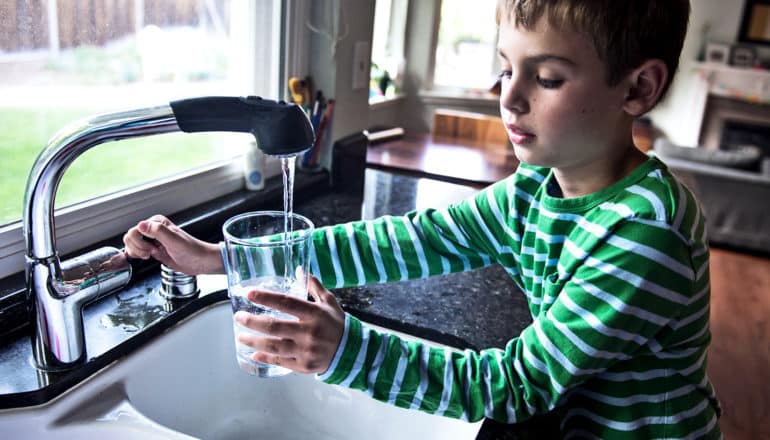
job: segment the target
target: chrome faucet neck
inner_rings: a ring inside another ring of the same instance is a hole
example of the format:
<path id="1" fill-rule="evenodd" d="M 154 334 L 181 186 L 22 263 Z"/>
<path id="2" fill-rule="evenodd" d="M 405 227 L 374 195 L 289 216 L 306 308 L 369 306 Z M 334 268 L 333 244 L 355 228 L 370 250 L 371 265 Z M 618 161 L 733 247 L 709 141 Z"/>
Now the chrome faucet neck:
<path id="1" fill-rule="evenodd" d="M 54 224 L 54 206 L 56 191 L 65 171 L 80 155 L 99 144 L 120 139 L 179 131 L 171 106 L 165 105 L 156 107 L 102 115 L 79 121 L 60 130 L 38 156 L 29 175 L 25 192 L 23 217 L 27 256 L 35 260 L 42 260 L 56 256 L 56 248 Z"/>
<path id="2" fill-rule="evenodd" d="M 44 370 L 67 369 L 85 360 L 85 340 L 83 332 L 82 309 L 84 305 L 126 285 L 130 279 L 131 268 L 124 253 L 116 248 L 102 248 L 66 261 L 60 261 L 56 246 L 54 211 L 56 191 L 65 171 L 81 154 L 102 143 L 126 138 L 179 131 L 171 106 L 166 105 L 157 107 L 103 115 L 80 121 L 61 130 L 38 156 L 29 176 L 25 193 L 23 219 L 26 246 L 28 298 L 31 315 L 33 352 L 37 366 Z"/>

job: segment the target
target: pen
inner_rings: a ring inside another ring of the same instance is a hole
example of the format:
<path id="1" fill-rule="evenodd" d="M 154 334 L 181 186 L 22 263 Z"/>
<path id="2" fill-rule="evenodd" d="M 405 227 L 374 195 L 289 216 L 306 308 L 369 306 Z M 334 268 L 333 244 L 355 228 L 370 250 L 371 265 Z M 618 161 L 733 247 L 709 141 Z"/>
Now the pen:
<path id="1" fill-rule="evenodd" d="M 313 147 L 311 150 L 312 154 L 309 163 L 312 167 L 318 163 L 318 158 L 322 144 L 323 138 L 326 130 L 333 116 L 335 101 L 334 99 L 329 99 L 328 103 L 328 107 L 324 113 L 319 124 L 319 127 Z"/>

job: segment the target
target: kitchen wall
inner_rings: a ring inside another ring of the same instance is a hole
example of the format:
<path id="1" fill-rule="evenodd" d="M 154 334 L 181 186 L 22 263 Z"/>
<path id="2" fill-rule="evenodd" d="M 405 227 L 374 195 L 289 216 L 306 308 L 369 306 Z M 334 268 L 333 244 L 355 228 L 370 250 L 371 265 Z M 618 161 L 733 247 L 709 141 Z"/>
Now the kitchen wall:
<path id="1" fill-rule="evenodd" d="M 311 39 L 309 47 L 309 72 L 312 76 L 316 89 L 322 89 L 326 97 L 335 98 L 340 105 L 336 104 L 331 133 L 327 140 L 338 139 L 352 133 L 366 129 L 369 125 L 368 85 L 362 89 L 353 89 L 353 80 L 354 48 L 357 41 L 371 44 L 373 29 L 375 0 L 315 0 L 310 2 L 309 20 L 313 27 L 323 30 L 326 34 L 310 32 Z M 331 162 L 331 148 L 326 148 L 320 162 L 328 167 Z M 337 39 L 329 37 L 334 34 L 336 29 Z"/>
<path id="2" fill-rule="evenodd" d="M 419 131 L 429 131 L 433 110 L 438 107 L 453 108 L 497 115 L 498 110 L 496 101 L 449 98 L 426 94 L 423 90 L 430 81 L 433 59 L 431 48 L 436 37 L 434 22 L 439 18 L 440 0 L 412 0 L 410 4 L 409 17 L 407 25 L 407 68 L 404 87 L 406 98 L 396 106 L 371 110 L 369 121 L 373 124 L 392 124 Z M 682 122 L 690 116 L 686 110 L 692 97 L 692 85 L 696 74 L 693 67 L 704 38 L 703 31 L 705 23 L 710 25 L 709 40 L 736 43 L 745 0 L 732 1 L 716 0 L 691 0 L 692 12 L 688 31 L 677 75 L 667 97 L 649 116 L 675 143 L 685 138 L 677 129 L 688 125 Z"/>
<path id="3" fill-rule="evenodd" d="M 692 11 L 688 31 L 680 60 L 680 67 L 667 97 L 650 115 L 656 125 L 675 143 L 686 144 L 685 135 L 677 127 L 689 127 L 686 118 L 693 117 L 685 109 L 689 109 L 690 101 L 692 97 L 694 80 L 697 74 L 694 69 L 695 61 L 704 41 L 704 25 L 708 25 L 710 29 L 708 36 L 709 40 L 734 44 L 737 40 L 745 0 L 732 1 L 716 0 L 691 0 Z"/>

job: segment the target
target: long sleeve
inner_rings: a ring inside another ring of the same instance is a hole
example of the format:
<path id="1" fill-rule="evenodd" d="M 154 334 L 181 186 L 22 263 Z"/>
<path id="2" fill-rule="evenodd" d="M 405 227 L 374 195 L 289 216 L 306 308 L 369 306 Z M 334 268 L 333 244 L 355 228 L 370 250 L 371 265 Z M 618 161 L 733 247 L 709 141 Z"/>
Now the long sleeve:
<path id="1" fill-rule="evenodd" d="M 466 271 L 488 265 L 495 261 L 496 250 L 484 230 L 479 228 L 480 224 L 476 206 L 491 191 L 505 191 L 505 184 L 499 184 L 483 191 L 469 199 L 443 209 L 430 209 L 419 212 L 413 211 L 401 216 L 386 216 L 370 221 L 360 221 L 320 228 L 313 233 L 311 252 L 311 271 L 328 288 L 335 288 L 420 278 L 453 272 Z"/>
<path id="2" fill-rule="evenodd" d="M 348 316 L 344 348 L 339 351 L 332 368 L 321 378 L 325 381 L 363 390 L 377 399 L 403 407 L 474 421 L 484 416 L 511 423 L 552 410 L 567 393 L 586 381 L 643 352 L 652 358 L 660 344 L 655 338 L 667 338 L 676 318 L 694 301 L 704 300 L 686 295 L 695 279 L 695 272 L 685 266 L 677 267 L 680 273 L 659 265 L 649 265 L 649 257 L 605 243 L 593 250 L 592 256 L 573 248 L 574 256 L 585 262 L 566 283 L 556 282 L 546 288 L 560 291 L 549 310 L 535 317 L 533 324 L 507 343 L 504 349 L 490 349 L 479 352 L 450 350 L 404 341 L 393 335 L 382 335 Z M 665 229 L 657 228 L 658 234 L 653 240 L 672 244 L 668 251 L 689 259 L 687 245 Z M 701 353 L 684 346 L 671 356 L 698 357 Z M 637 228 L 629 227 L 629 232 L 619 231 L 611 236 L 615 241 Z M 622 267 L 649 267 L 634 273 L 623 271 Z"/>

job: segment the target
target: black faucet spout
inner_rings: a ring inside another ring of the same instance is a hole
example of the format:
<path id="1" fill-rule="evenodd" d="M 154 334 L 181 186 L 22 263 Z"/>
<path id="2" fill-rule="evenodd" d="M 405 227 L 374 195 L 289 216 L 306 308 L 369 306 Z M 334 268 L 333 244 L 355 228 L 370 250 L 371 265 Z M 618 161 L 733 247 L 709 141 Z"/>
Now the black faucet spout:
<path id="1" fill-rule="evenodd" d="M 299 154 L 312 146 L 314 139 L 313 128 L 306 113 L 296 104 L 290 104 L 283 101 L 274 101 L 254 96 L 244 97 L 206 97 L 187 99 L 171 102 L 170 104 L 180 130 L 186 132 L 226 131 L 251 133 L 255 137 L 258 147 L 266 154 L 274 156 L 290 156 Z"/>

